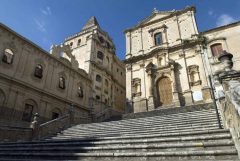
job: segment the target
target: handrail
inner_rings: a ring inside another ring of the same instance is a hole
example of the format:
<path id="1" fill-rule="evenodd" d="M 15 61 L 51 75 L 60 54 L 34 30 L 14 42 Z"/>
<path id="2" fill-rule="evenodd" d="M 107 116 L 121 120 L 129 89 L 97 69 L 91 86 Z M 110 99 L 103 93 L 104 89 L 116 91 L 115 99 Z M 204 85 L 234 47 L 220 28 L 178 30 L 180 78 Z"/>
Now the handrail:
<path id="1" fill-rule="evenodd" d="M 94 115 L 98 117 L 101 116 L 107 112 L 111 110 L 111 109 L 112 108 L 108 107 L 106 108 L 102 111 L 101 111 L 98 113 Z"/>
<path id="2" fill-rule="evenodd" d="M 65 115 L 61 117 L 57 118 L 53 120 L 51 120 L 40 125 L 40 127 L 43 127 L 56 122 L 66 118 L 71 116 L 68 114 L 66 115 Z"/>

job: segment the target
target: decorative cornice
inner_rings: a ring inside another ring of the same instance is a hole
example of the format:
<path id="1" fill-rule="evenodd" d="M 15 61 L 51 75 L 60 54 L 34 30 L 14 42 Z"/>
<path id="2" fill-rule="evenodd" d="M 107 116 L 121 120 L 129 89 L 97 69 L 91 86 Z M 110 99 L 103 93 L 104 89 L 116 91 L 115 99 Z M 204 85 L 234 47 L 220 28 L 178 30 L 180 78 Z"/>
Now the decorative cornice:
<path id="1" fill-rule="evenodd" d="M 189 11 L 193 11 L 196 12 L 196 8 L 193 6 L 189 6 L 185 8 L 186 9 L 180 10 L 169 11 L 156 13 L 155 12 L 151 14 L 153 15 L 149 16 L 143 20 L 135 26 L 127 29 L 123 32 L 126 34 L 128 32 L 130 32 L 139 28 L 142 27 L 155 23 L 161 21 L 171 18 L 175 16 L 176 16 L 180 15 Z M 156 14 L 160 14 L 163 13 L 168 13 L 170 14 L 162 18 L 155 20 L 151 22 L 146 23 L 146 21 L 147 21 L 151 18 L 155 16 Z"/>
<path id="2" fill-rule="evenodd" d="M 142 55 L 134 56 L 124 60 L 124 63 L 127 64 L 135 63 L 135 62 L 149 58 L 155 55 L 156 54 L 158 53 L 156 52 L 162 51 L 169 52 L 167 53 L 171 52 L 181 49 L 185 49 L 193 46 L 197 44 L 200 44 L 201 42 L 197 40 L 192 40 L 186 43 L 181 43 L 181 44 L 170 47 L 160 47 L 156 48 L 153 50 L 147 53 Z"/>

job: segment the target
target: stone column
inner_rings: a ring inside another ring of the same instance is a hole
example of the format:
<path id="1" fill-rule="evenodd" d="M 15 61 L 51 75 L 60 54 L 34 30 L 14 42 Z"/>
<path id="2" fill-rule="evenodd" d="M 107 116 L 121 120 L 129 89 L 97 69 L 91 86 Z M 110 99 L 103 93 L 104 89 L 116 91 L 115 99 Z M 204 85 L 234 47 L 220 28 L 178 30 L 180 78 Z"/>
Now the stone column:
<path id="1" fill-rule="evenodd" d="M 176 82 L 175 71 L 174 65 L 172 65 L 171 68 L 171 72 L 173 83 L 173 102 L 174 106 L 180 106 L 180 102 L 179 97 L 178 90 Z"/>
<path id="2" fill-rule="evenodd" d="M 152 63 L 148 65 L 147 64 L 146 71 L 148 75 L 149 85 L 149 91 L 148 106 L 148 110 L 150 111 L 155 109 L 155 103 L 154 92 L 155 86 L 154 88 L 154 83 L 156 75 L 156 72 L 154 68 L 154 66 Z"/>

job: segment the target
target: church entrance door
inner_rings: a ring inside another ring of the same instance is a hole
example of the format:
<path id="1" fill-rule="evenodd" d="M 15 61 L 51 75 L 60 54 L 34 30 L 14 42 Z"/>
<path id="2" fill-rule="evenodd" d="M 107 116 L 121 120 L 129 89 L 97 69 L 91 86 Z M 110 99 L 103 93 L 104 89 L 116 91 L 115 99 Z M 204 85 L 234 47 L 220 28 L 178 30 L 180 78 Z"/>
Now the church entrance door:
<path id="1" fill-rule="evenodd" d="M 168 77 L 164 77 L 160 79 L 158 83 L 158 89 L 160 101 L 160 106 L 170 105 L 172 102 L 173 98 L 172 93 L 172 88 L 171 81 Z"/>

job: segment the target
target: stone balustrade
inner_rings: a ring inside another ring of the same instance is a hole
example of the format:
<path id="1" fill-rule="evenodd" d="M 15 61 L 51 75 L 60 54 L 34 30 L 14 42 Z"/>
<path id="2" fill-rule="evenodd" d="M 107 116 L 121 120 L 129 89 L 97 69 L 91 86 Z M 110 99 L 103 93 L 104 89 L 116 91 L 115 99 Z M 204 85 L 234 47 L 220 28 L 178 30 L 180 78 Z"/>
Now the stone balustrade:
<path id="1" fill-rule="evenodd" d="M 230 129 L 231 132 L 237 148 L 240 155 L 240 82 L 235 80 L 230 80 L 232 81 L 225 82 L 224 87 L 225 85 L 225 98 L 221 98 L 220 101 L 220 107 L 223 117 L 225 127 Z"/>

